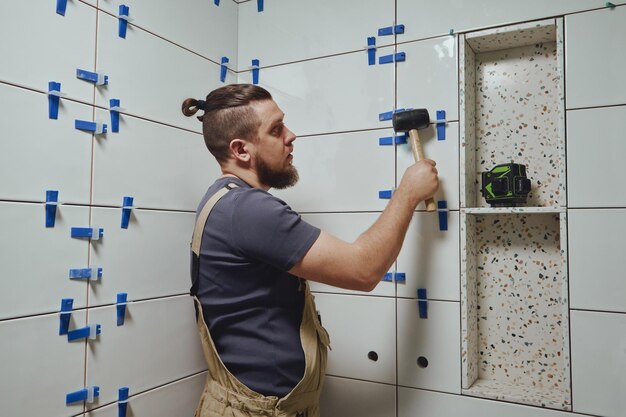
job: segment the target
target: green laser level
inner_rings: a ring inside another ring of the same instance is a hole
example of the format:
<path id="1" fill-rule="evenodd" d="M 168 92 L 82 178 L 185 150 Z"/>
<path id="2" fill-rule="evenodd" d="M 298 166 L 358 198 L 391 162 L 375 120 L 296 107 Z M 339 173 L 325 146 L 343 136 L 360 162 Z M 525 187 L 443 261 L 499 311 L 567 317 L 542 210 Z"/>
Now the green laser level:
<path id="1" fill-rule="evenodd" d="M 501 206 L 514 206 L 525 203 L 527 196 L 531 189 L 531 183 L 526 174 L 526 166 L 512 162 L 510 163 L 498 165 L 489 171 L 482 173 L 482 195 L 492 207 Z"/>

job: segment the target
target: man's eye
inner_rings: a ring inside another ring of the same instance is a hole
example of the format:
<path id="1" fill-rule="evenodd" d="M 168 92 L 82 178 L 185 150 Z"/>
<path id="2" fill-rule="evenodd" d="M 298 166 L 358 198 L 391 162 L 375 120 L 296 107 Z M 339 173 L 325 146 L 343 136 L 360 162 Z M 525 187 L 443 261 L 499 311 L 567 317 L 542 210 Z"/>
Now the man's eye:
<path id="1" fill-rule="evenodd" d="M 280 135 L 280 134 L 282 131 L 282 125 L 279 125 L 272 129 L 271 134 L 274 135 Z"/>

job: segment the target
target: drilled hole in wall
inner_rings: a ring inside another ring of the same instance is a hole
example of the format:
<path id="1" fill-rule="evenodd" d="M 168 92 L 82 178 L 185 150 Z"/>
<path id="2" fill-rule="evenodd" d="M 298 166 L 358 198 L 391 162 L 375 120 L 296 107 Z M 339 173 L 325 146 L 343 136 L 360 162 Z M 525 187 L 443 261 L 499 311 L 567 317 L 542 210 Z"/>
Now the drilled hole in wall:
<path id="1" fill-rule="evenodd" d="M 378 354 L 376 352 L 372 351 L 370 351 L 367 356 L 369 357 L 367 358 L 373 361 L 377 361 L 378 359 Z"/>
<path id="2" fill-rule="evenodd" d="M 417 365 L 421 368 L 426 368 L 428 365 L 428 361 L 425 357 L 421 356 L 417 358 Z"/>

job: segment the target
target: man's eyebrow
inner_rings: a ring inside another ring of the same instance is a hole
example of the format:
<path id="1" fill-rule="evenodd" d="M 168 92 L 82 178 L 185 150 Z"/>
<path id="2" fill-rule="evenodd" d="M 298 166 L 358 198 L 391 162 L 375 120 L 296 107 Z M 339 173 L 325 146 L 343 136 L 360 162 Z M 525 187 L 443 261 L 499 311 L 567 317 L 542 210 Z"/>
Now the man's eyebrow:
<path id="1" fill-rule="evenodd" d="M 284 114 L 283 114 L 278 118 L 274 119 L 270 124 L 270 128 L 271 126 L 272 128 L 278 125 L 278 124 L 282 124 L 284 120 Z"/>

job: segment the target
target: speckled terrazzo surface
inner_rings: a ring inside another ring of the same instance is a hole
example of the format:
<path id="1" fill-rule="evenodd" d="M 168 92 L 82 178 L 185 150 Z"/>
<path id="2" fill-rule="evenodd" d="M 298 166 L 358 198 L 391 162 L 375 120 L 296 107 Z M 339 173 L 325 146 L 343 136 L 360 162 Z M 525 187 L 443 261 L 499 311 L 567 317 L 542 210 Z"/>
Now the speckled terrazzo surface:
<path id="1" fill-rule="evenodd" d="M 478 258 L 476 251 L 479 247 L 476 238 L 475 228 L 476 216 L 461 212 L 461 244 L 462 248 L 461 255 L 461 289 L 462 351 L 462 388 L 465 389 L 470 387 L 478 378 L 478 321 L 476 274 L 476 263 Z"/>
<path id="2" fill-rule="evenodd" d="M 478 359 L 476 372 L 478 379 L 470 389 L 472 393 L 493 398 L 563 409 L 570 408 L 567 317 L 567 302 L 563 268 L 563 254 L 560 247 L 560 214 L 499 214 L 495 215 L 476 215 L 473 227 L 469 232 L 476 247 L 475 272 L 467 281 L 476 297 Z"/>
<path id="3" fill-rule="evenodd" d="M 561 200 L 562 188 L 561 182 L 563 142 L 561 138 L 560 119 L 561 100 L 559 67 L 557 63 L 557 42 L 550 42 L 492 52 L 476 54 L 476 175 L 475 182 L 478 194 L 481 186 L 479 173 L 489 170 L 497 165 L 512 161 L 526 165 L 528 176 L 531 180 L 532 186 L 526 205 L 531 206 L 558 206 Z M 478 197 L 476 207 L 488 206 L 484 199 Z"/>
<path id="4" fill-rule="evenodd" d="M 542 21 L 498 28 L 480 32 L 469 34 L 466 37 L 468 43 L 474 51 L 479 53 L 513 48 L 535 44 L 554 41 L 556 28 L 554 19 L 550 19 Z"/>
<path id="5" fill-rule="evenodd" d="M 475 138 L 475 130 L 476 75 L 475 54 L 468 44 L 466 44 L 463 37 L 460 37 L 459 82 L 460 120 L 461 125 L 460 138 L 460 144 L 461 150 L 460 154 L 461 172 L 461 184 L 468 182 L 462 189 L 460 203 L 461 207 L 471 207 L 475 206 L 478 196 L 476 195 L 477 187 L 475 183 L 476 178 L 475 173 L 476 161 Z"/>
<path id="6" fill-rule="evenodd" d="M 462 393 L 468 395 L 571 411 L 567 267 L 564 100 L 563 69 L 563 19 L 551 19 L 465 34 L 459 37 L 459 89 L 461 141 L 461 183 L 464 189 L 461 195 L 461 273 Z M 511 161 L 526 164 L 532 184 L 532 191 L 525 206 L 516 208 L 490 208 L 481 195 L 481 172 Z"/>

